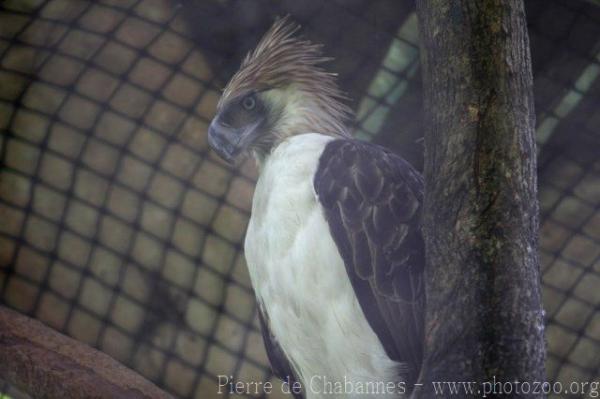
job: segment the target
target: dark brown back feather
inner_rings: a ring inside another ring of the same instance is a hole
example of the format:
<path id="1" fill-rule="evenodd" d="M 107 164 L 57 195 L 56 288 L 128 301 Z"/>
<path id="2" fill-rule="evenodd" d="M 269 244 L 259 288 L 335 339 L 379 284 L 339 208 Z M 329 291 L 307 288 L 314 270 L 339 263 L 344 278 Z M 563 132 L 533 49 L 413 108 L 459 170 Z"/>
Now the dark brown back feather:
<path id="1" fill-rule="evenodd" d="M 293 369 L 289 361 L 285 355 L 277 340 L 270 330 L 268 315 L 262 311 L 260 302 L 258 305 L 258 313 L 265 349 L 274 375 L 290 385 L 290 391 L 295 399 L 303 399 L 305 396 L 303 392 L 297 393 L 294 385 L 297 381 L 297 378 Z"/>
<path id="2" fill-rule="evenodd" d="M 365 316 L 391 358 L 406 364 L 409 368 L 406 374 L 408 384 L 415 382 L 421 365 L 423 337 L 423 287 L 424 247 L 420 227 L 420 214 L 423 197 L 423 181 L 421 176 L 403 159 L 383 148 L 372 144 L 353 140 L 339 139 L 329 143 L 321 156 L 314 180 L 314 187 L 325 213 L 332 236 L 344 261 L 347 272 Z"/>

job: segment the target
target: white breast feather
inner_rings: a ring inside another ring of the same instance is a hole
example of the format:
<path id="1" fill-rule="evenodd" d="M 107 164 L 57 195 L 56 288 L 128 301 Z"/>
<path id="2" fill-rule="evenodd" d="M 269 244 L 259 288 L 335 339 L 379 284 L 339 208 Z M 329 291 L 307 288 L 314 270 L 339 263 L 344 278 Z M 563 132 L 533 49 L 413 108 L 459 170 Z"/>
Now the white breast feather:
<path id="1" fill-rule="evenodd" d="M 277 147 L 263 166 L 255 191 L 252 214 L 245 242 L 245 252 L 253 286 L 258 300 L 269 317 L 271 330 L 298 374 L 308 398 L 337 397 L 331 394 L 321 395 L 310 390 L 312 376 L 321 376 L 333 381 L 373 382 L 397 382 L 398 364 L 389 359 L 376 335 L 366 321 L 347 275 L 343 261 L 329 232 L 329 228 L 313 188 L 313 179 L 321 153 L 331 137 L 311 133 L 291 137 Z M 339 397 L 360 397 L 360 395 L 343 394 Z"/>

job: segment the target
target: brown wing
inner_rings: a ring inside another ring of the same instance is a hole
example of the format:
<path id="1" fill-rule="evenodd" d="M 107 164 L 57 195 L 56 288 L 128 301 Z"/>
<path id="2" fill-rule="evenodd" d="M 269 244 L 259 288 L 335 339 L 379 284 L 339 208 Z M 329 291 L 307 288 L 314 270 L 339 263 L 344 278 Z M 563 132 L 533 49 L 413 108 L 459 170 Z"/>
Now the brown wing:
<path id="1" fill-rule="evenodd" d="M 292 386 L 297 381 L 292 367 L 275 337 L 270 331 L 269 324 L 268 315 L 262 311 L 260 303 L 258 307 L 258 312 L 263 340 L 268 358 L 274 375 Z M 291 391 L 295 399 L 303 399 L 305 395 L 295 393 Z"/>
<path id="2" fill-rule="evenodd" d="M 410 383 L 416 379 L 421 364 L 423 333 L 423 284 L 424 248 L 420 227 L 420 214 L 423 195 L 423 181 L 421 175 L 400 157 L 379 146 L 354 140 L 334 140 L 327 145 L 320 159 L 314 182 L 315 191 L 324 210 L 332 236 L 344 261 L 347 272 L 365 316 L 392 360 L 403 362 L 409 367 L 408 378 Z"/>

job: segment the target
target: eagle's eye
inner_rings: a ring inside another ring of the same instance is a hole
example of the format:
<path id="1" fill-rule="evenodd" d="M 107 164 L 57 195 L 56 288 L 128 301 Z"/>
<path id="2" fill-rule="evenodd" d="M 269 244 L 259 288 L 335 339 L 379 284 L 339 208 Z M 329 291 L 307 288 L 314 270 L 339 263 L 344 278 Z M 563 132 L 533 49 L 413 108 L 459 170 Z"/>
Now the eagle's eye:
<path id="1" fill-rule="evenodd" d="M 248 95 L 250 96 L 246 96 L 242 101 L 242 104 L 243 108 L 249 111 L 253 110 L 256 106 L 256 100 L 253 95 Z"/>

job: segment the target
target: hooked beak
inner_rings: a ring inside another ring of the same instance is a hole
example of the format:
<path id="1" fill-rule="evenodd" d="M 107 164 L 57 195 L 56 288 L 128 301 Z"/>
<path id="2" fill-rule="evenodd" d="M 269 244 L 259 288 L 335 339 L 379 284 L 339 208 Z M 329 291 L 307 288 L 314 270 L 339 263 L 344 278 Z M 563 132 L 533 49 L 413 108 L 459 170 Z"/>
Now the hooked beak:
<path id="1" fill-rule="evenodd" d="M 208 142 L 210 146 L 222 159 L 231 164 L 235 163 L 235 160 L 241 151 L 240 142 L 242 137 L 240 134 L 239 130 L 225 125 L 220 122 L 218 117 L 215 117 L 211 123 L 208 130 Z"/>
<path id="2" fill-rule="evenodd" d="M 258 128 L 261 124 L 262 120 L 257 121 L 247 126 L 239 128 L 235 128 L 226 124 L 221 122 L 217 115 L 211 123 L 208 130 L 208 142 L 211 148 L 224 160 L 230 164 L 235 165 L 240 155 L 244 154 L 257 135 Z"/>

